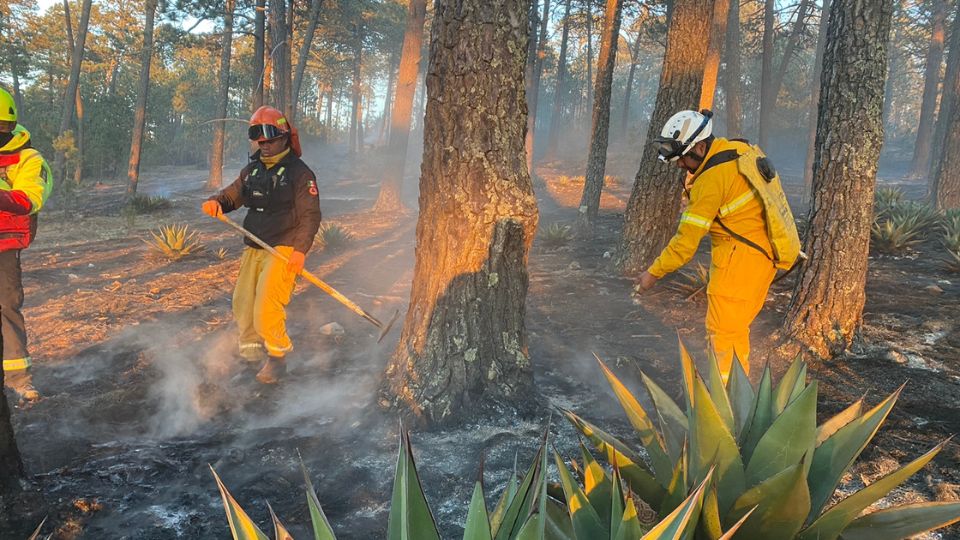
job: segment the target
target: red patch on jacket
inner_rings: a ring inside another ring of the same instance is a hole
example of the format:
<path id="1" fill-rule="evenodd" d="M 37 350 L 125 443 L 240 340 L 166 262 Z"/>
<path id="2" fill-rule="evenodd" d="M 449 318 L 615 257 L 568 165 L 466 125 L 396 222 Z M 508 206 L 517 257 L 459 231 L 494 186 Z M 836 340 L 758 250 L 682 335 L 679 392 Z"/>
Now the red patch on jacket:
<path id="1" fill-rule="evenodd" d="M 19 163 L 20 159 L 20 155 L 19 152 L 14 154 L 0 154 L 0 167 L 5 167 Z"/>

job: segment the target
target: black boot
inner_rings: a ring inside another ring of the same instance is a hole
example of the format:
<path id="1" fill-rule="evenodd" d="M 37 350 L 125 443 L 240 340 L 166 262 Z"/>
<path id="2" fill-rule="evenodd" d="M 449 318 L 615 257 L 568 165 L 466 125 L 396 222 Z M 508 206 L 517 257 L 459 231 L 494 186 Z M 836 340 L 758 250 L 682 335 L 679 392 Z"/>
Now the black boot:
<path id="1" fill-rule="evenodd" d="M 256 376 L 257 380 L 264 384 L 274 384 L 278 382 L 279 378 L 283 376 L 286 372 L 285 357 L 279 357 L 269 356 L 261 369 Z"/>

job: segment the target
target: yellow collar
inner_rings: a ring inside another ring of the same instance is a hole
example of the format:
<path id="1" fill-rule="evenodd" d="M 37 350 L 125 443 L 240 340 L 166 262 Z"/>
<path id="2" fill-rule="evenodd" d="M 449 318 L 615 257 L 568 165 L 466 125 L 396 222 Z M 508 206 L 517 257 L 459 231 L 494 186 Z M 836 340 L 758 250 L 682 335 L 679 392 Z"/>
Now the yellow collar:
<path id="1" fill-rule="evenodd" d="M 273 167 L 283 159 L 289 154 L 290 150 L 291 149 L 287 148 L 281 153 L 271 157 L 260 156 L 259 159 L 268 169 Z"/>

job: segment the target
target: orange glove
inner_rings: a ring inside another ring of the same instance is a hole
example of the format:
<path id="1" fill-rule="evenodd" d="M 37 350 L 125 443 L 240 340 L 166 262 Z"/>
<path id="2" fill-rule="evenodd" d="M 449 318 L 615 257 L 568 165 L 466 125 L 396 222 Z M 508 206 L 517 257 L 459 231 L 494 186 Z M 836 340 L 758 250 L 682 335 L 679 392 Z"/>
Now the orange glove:
<path id="1" fill-rule="evenodd" d="M 203 203 L 201 207 L 203 212 L 213 218 L 218 218 L 223 215 L 222 208 L 219 202 L 215 200 L 208 200 Z"/>
<path id="2" fill-rule="evenodd" d="M 305 254 L 298 251 L 293 251 L 288 260 L 286 267 L 287 272 L 296 276 L 303 270 L 305 262 Z"/>

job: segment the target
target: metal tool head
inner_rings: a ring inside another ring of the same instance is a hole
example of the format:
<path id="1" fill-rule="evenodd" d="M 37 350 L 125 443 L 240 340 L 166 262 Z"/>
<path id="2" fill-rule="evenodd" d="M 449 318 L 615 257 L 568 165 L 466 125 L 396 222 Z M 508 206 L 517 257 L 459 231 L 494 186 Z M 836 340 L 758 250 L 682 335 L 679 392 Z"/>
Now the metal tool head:
<path id="1" fill-rule="evenodd" d="M 394 324 L 397 320 L 399 316 L 399 308 L 388 322 L 383 326 L 377 341 L 379 344 L 389 332 Z"/>

